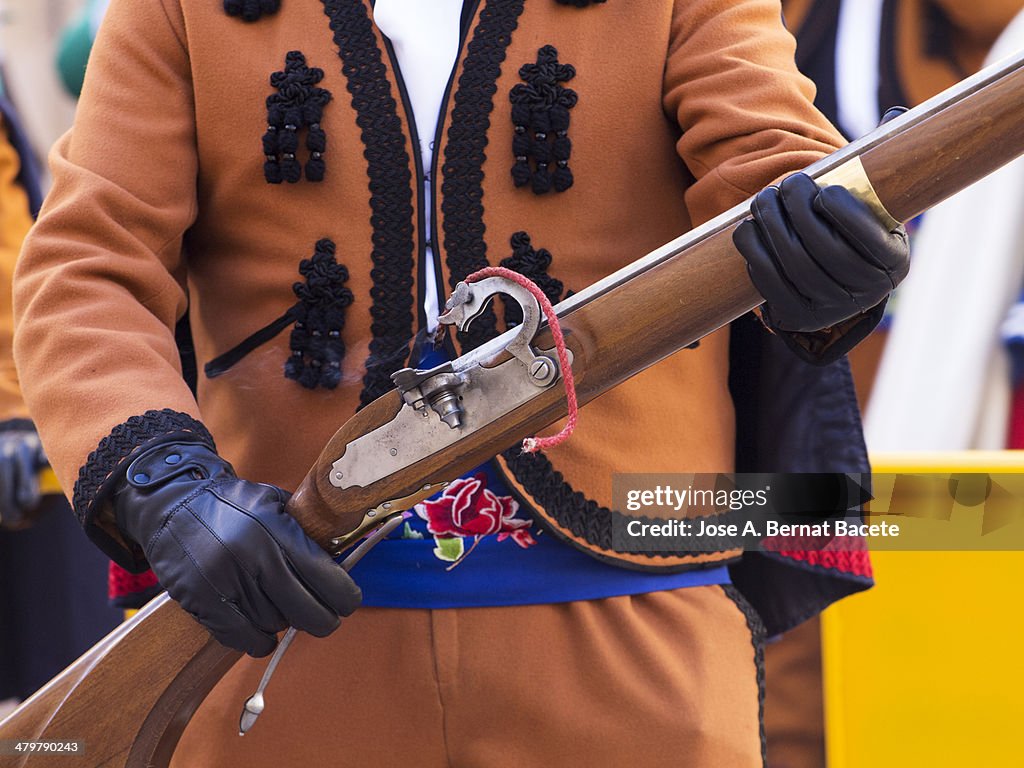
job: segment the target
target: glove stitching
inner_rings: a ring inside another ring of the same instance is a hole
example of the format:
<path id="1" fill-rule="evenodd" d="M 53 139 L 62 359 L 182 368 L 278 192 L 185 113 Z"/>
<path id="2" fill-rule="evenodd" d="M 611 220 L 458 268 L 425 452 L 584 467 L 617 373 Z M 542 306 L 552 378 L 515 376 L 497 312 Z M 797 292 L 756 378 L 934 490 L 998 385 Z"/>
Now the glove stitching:
<path id="1" fill-rule="evenodd" d="M 232 601 L 229 600 L 224 603 L 240 617 L 248 623 L 256 632 L 260 634 L 266 639 L 271 642 L 271 650 L 277 645 L 276 632 L 264 629 L 255 623 Z"/>
<path id="2" fill-rule="evenodd" d="M 207 575 L 204 570 L 193 556 L 185 544 L 173 529 L 168 527 L 168 531 L 188 558 L 192 562 L 194 569 L 213 592 L 220 598 L 220 602 L 229 606 L 254 629 L 269 636 L 277 634 L 262 627 L 251 617 L 242 611 L 236 600 L 222 592 Z M 222 540 L 214 534 L 219 543 L 231 554 L 233 559 L 237 560 L 233 553 L 224 545 Z M 188 510 L 209 530 L 201 518 L 190 509 Z M 172 594 L 173 598 L 179 602 L 183 601 Z M 246 570 L 247 575 L 253 575 Z"/>
<path id="3" fill-rule="evenodd" d="M 324 598 L 314 585 L 310 584 L 301 576 L 287 552 L 283 552 L 283 558 L 290 571 L 312 597 L 318 601 L 332 616 L 338 616 L 339 612 L 331 606 L 331 603 Z M 336 567 L 344 573 L 343 569 L 338 566 Z M 346 616 L 351 615 L 352 611 L 349 612 Z"/>
<path id="4" fill-rule="evenodd" d="M 194 490 L 183 499 L 179 500 L 164 517 L 157 529 L 147 540 L 146 544 L 139 543 L 148 559 L 151 545 L 174 516 L 179 510 L 205 491 L 205 486 Z M 134 540 L 130 535 L 125 537 L 129 539 Z M 120 523 L 117 527 L 121 528 Z"/>
<path id="5" fill-rule="evenodd" d="M 822 212 L 840 233 L 844 239 L 853 244 L 859 254 L 874 267 L 886 274 L 893 289 L 898 285 L 898 281 L 894 281 L 892 276 L 894 271 L 884 262 L 875 257 L 872 249 L 849 229 L 845 222 L 835 215 L 829 206 L 826 198 L 820 198 L 819 204 Z M 894 234 L 906 243 L 905 233 L 898 230 L 887 233 L 887 238 L 892 238 Z"/>
<path id="6" fill-rule="evenodd" d="M 909 262 L 905 259 L 900 266 L 892 268 L 884 267 L 885 271 L 894 291 L 899 284 L 907 275 L 909 271 Z M 901 227 L 894 232 L 890 233 L 890 237 L 894 236 L 900 239 L 904 249 L 909 255 L 909 236 L 905 229 Z M 896 279 L 894 275 L 900 275 Z"/>
<path id="7" fill-rule="evenodd" d="M 240 481 L 234 478 L 211 482 L 203 490 L 234 509 L 258 525 L 264 532 L 276 548 L 278 552 L 307 593 L 311 591 L 305 580 L 301 579 L 292 567 L 286 552 L 280 544 L 272 531 L 253 513 L 217 492 L 217 488 Z M 241 571 L 251 579 L 256 588 L 287 625 L 289 622 L 281 608 L 263 589 L 260 572 L 249 567 L 248 563 L 237 556 L 234 551 L 216 531 L 190 506 L 186 506 L 187 510 L 211 535 L 231 557 Z M 254 618 L 246 616 L 255 627 L 272 634 L 273 630 L 265 628 L 255 622 Z M 228 602 L 238 606 L 237 602 L 228 597 Z M 239 608 L 241 615 L 246 614 Z M 328 611 L 331 609 L 325 605 Z"/>
<path id="8" fill-rule="evenodd" d="M 855 250 L 862 258 L 884 274 L 889 282 L 892 289 L 896 288 L 896 283 L 894 282 L 887 266 L 875 257 L 871 248 L 843 223 L 835 217 L 824 204 L 822 209 L 828 212 L 828 217 L 844 239 L 853 244 Z M 868 311 L 875 302 L 866 308 L 851 295 L 857 305 L 860 309 L 862 314 Z"/>
<path id="9" fill-rule="evenodd" d="M 187 414 L 165 409 L 161 411 L 151 410 L 139 416 L 132 416 L 125 422 L 113 428 L 89 456 L 81 468 L 73 490 L 72 506 L 81 524 L 87 528 L 94 526 L 95 506 L 108 481 L 118 469 L 129 461 L 133 453 L 158 440 L 180 433 L 182 438 L 208 446 L 212 450 L 216 450 L 213 439 L 203 424 Z"/>
<path id="10" fill-rule="evenodd" d="M 772 263 L 780 278 L 790 289 L 792 293 L 808 311 L 812 313 L 817 318 L 813 302 L 799 290 L 797 286 L 790 277 L 784 266 L 783 260 L 774 239 L 766 227 L 761 224 L 761 219 L 764 215 L 762 206 L 757 197 L 755 197 L 752 206 L 755 214 L 754 221 L 758 229 L 762 242 L 767 244 Z"/>
<path id="11" fill-rule="evenodd" d="M 179 509 L 184 506 L 196 521 L 210 533 L 213 537 L 231 557 L 243 572 L 258 585 L 259 581 L 257 574 L 249 568 L 247 563 L 241 560 L 218 534 L 191 506 L 187 506 L 186 502 L 181 503 Z M 236 510 L 245 514 L 251 519 L 255 519 L 248 510 L 244 510 L 215 492 L 215 488 L 232 481 L 227 480 L 223 481 L 216 481 L 203 488 L 203 492 L 209 492 L 216 498 L 227 503 Z"/>
<path id="12" fill-rule="evenodd" d="M 325 599 L 315 586 L 309 583 L 302 575 L 296 567 L 286 548 L 281 545 L 274 533 L 260 518 L 211 489 L 217 498 L 233 507 L 241 513 L 246 515 L 264 530 L 277 547 L 282 559 L 296 579 L 306 592 L 320 602 L 323 607 L 332 614 L 336 614 L 329 601 Z M 259 583 L 258 577 L 254 575 L 253 578 Z"/>
<path id="13" fill-rule="evenodd" d="M 792 218 L 789 214 L 789 207 L 786 196 L 780 185 L 780 196 L 782 203 L 782 207 L 788 217 L 791 224 L 790 228 L 810 262 L 818 268 L 832 284 L 845 294 L 850 301 L 862 313 L 866 310 L 861 303 L 843 280 L 839 279 L 833 271 L 829 269 L 828 263 L 818 258 L 815 249 L 808 246 L 806 241 L 794 223 Z M 814 304 L 810 308 L 817 323 L 821 323 L 822 319 L 819 313 L 814 309 L 829 308 L 830 302 L 822 304 Z M 812 216 L 813 214 L 814 202 L 821 198 L 821 191 L 819 188 L 812 203 Z M 819 203 L 823 208 L 824 203 Z M 830 221 L 832 217 L 827 217 Z"/>

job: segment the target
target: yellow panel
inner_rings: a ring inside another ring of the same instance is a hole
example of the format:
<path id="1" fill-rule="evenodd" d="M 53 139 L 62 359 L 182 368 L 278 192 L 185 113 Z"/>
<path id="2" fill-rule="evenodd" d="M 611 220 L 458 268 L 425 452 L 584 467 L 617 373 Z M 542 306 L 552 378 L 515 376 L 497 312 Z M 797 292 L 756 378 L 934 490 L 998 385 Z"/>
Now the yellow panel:
<path id="1" fill-rule="evenodd" d="M 39 473 L 40 490 L 44 494 L 61 494 L 62 490 L 54 472 L 48 466 Z"/>
<path id="2" fill-rule="evenodd" d="M 933 768 L 995 768 L 1024 765 L 1021 742 L 1024 725 L 1024 606 L 1020 590 L 1024 579 L 1024 552 L 878 552 L 871 554 L 878 586 L 869 592 L 849 598 L 827 610 L 822 622 L 828 768 L 879 768 L 917 766 Z M 1022 454 L 970 455 L 874 457 L 876 472 L 1020 471 Z"/>
<path id="3" fill-rule="evenodd" d="M 1024 472 L 1024 450 L 1004 451 L 924 452 L 904 453 L 871 453 L 872 472 L 884 474 L 932 472 L 952 473 L 957 472 Z"/>

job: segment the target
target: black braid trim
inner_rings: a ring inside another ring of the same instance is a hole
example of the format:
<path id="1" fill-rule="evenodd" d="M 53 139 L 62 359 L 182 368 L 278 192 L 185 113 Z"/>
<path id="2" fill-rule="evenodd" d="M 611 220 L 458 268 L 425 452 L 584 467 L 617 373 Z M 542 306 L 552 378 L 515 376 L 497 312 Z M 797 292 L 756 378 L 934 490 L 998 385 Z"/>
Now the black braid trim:
<path id="1" fill-rule="evenodd" d="M 292 306 L 284 314 L 266 326 L 255 332 L 231 349 L 208 362 L 204 367 L 204 374 L 211 379 L 221 376 L 233 367 L 252 351 L 273 339 L 295 321 L 298 306 Z"/>
<path id="2" fill-rule="evenodd" d="M 738 588 L 731 584 L 721 585 L 726 594 L 743 614 L 752 636 L 756 674 L 756 681 L 758 686 L 759 728 L 762 764 L 767 766 L 767 744 L 764 717 L 764 705 L 766 692 L 765 681 L 766 677 L 764 653 L 764 644 L 766 637 L 766 628 L 759 614 Z"/>
<path id="3" fill-rule="evenodd" d="M 320 386 L 329 389 L 335 389 L 341 381 L 341 365 L 345 352 L 345 347 L 341 334 L 345 321 L 345 311 L 354 301 L 352 291 L 344 286 L 350 276 L 346 267 L 337 263 L 335 256 L 335 245 L 330 239 L 321 239 L 312 258 L 303 260 L 299 269 L 306 281 L 294 283 L 293 289 L 299 301 L 296 307 L 296 318 L 290 341 L 292 355 L 285 365 L 285 376 L 310 389 Z"/>
<path id="4" fill-rule="evenodd" d="M 93 503 L 104 484 L 135 450 L 155 439 L 170 435 L 179 435 L 182 440 L 198 440 L 216 450 L 213 438 L 203 424 L 187 414 L 168 409 L 147 411 L 143 415 L 131 417 L 124 423 L 117 426 L 99 444 L 81 468 L 74 489 L 72 500 L 73 509 L 83 526 L 91 522 Z"/>
<path id="5" fill-rule="evenodd" d="M 252 22 L 259 20 L 262 16 L 275 14 L 280 8 L 281 0 L 223 0 L 224 9 L 229 16 L 240 17 L 243 21 Z"/>
<path id="6" fill-rule="evenodd" d="M 307 67 L 305 56 L 299 50 L 286 53 L 284 70 L 272 73 L 268 81 L 278 91 L 265 99 L 268 115 L 266 132 L 262 138 L 264 157 L 264 176 L 268 183 L 279 184 L 283 181 L 294 184 L 301 179 L 303 170 L 297 158 L 300 130 L 306 128 L 306 147 L 310 154 L 305 169 L 306 178 L 312 182 L 322 182 L 325 171 L 323 154 L 326 150 L 326 135 L 321 125 L 324 108 L 332 98 L 330 91 L 316 86 L 324 77 L 323 69 Z"/>
<path id="7" fill-rule="evenodd" d="M 469 274 L 488 265 L 485 235 L 482 183 L 488 133 L 496 86 L 511 38 L 524 7 L 524 0 L 510 0 L 502 3 L 487 2 L 480 14 L 476 30 L 468 44 L 462 72 L 453 99 L 452 114 L 442 168 L 442 201 L 444 243 L 452 288 Z M 497 320 L 491 309 L 473 321 L 468 333 L 458 335 L 464 351 L 474 348 L 496 335 Z"/>
<path id="8" fill-rule="evenodd" d="M 564 5 L 569 5 L 578 8 L 582 8 L 594 4 L 602 4 L 606 2 L 606 0 L 556 0 L 557 3 Z"/>
<path id="9" fill-rule="evenodd" d="M 396 103 L 372 26 L 363 2 L 356 0 L 322 0 L 338 49 L 365 149 L 370 194 L 373 251 L 371 325 L 372 336 L 360 400 L 361 408 L 394 387 L 390 377 L 405 363 L 413 333 L 413 277 L 414 263 L 413 184 L 409 155 Z"/>
<path id="10" fill-rule="evenodd" d="M 333 241 L 325 238 L 317 241 L 313 258 L 301 260 L 299 271 L 306 281 L 295 282 L 292 287 L 298 301 L 282 315 L 229 350 L 207 363 L 204 368 L 206 376 L 212 379 L 224 374 L 251 352 L 274 338 L 294 322 L 290 343 L 291 355 L 285 364 L 284 375 L 311 390 L 321 386 L 328 389 L 335 389 L 341 381 L 341 365 L 346 351 L 341 332 L 345 323 L 345 310 L 355 301 L 352 292 L 344 285 L 350 277 L 347 268 L 336 261 L 336 247 Z"/>
<path id="11" fill-rule="evenodd" d="M 644 516 L 627 515 L 598 504 L 570 485 L 542 452 L 530 454 L 522 452 L 519 446 L 503 451 L 502 455 L 516 480 L 545 513 L 575 536 L 602 550 L 613 552 L 613 530 L 620 525 L 623 530 L 634 520 L 644 524 L 665 522 Z M 671 551 L 630 551 L 630 553 L 651 558 L 673 558 L 696 554 L 714 554 L 726 552 L 737 547 L 736 543 L 725 537 L 707 539 L 699 552 Z M 706 518 L 711 522 L 724 522 L 728 515 L 717 515 Z"/>
<path id="12" fill-rule="evenodd" d="M 568 135 L 571 109 L 577 104 L 577 92 L 562 85 L 575 77 L 576 71 L 572 65 L 558 63 L 558 50 L 549 44 L 539 50 L 536 64 L 524 64 L 518 71 L 524 82 L 513 87 L 509 95 L 512 106 L 511 116 L 514 127 L 513 150 L 515 160 L 511 174 L 516 187 L 530 185 L 534 194 L 541 195 L 551 191 L 564 192 L 574 184 L 574 178 L 569 163 L 572 145 Z"/>
<path id="13" fill-rule="evenodd" d="M 513 234 L 511 238 L 512 254 L 501 261 L 499 265 L 519 273 L 533 281 L 553 304 L 557 303 L 562 299 L 563 283 L 548 274 L 552 259 L 550 252 L 545 249 L 533 249 L 529 235 L 524 230 Z M 522 310 L 516 302 L 505 302 L 505 317 L 506 327 L 511 327 L 522 322 Z"/>

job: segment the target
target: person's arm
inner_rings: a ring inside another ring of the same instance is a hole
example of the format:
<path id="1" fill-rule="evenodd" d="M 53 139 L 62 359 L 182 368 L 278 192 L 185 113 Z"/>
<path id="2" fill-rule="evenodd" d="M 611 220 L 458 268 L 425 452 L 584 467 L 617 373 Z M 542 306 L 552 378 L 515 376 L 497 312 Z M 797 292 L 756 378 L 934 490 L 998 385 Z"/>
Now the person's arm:
<path id="1" fill-rule="evenodd" d="M 664 83 L 664 105 L 668 114 L 677 121 L 682 132 L 676 149 L 697 180 L 686 192 L 686 202 L 695 226 L 749 198 L 769 184 L 812 163 L 846 143 L 840 134 L 813 106 L 814 84 L 797 71 L 794 60 L 795 41 L 782 25 L 778 0 L 679 0 L 675 4 Z"/>
<path id="2" fill-rule="evenodd" d="M 664 103 L 683 131 L 677 149 L 696 179 L 685 195 L 694 223 L 700 223 L 756 194 L 751 213 L 755 221 L 742 225 L 735 243 L 748 262 L 754 283 L 766 300 L 763 318 L 803 359 L 825 363 L 845 353 L 877 324 L 887 295 L 906 272 L 909 254 L 904 232 L 887 233 L 866 208 L 843 190 L 833 189 L 823 198 L 800 181 L 789 180 L 783 188 L 788 194 L 764 187 L 810 164 L 845 143 L 838 132 L 813 106 L 814 85 L 795 68 L 795 41 L 782 25 L 778 1 L 765 0 L 691 0 L 676 3 L 666 69 Z"/>
<path id="3" fill-rule="evenodd" d="M 151 566 L 162 586 L 224 644 L 258 655 L 269 653 L 277 642 L 273 634 L 289 625 L 323 636 L 359 604 L 360 592 L 348 576 L 284 511 L 285 492 L 241 479 L 217 452 L 191 391 L 182 378 L 173 328 L 186 309 L 182 240 L 197 215 L 197 159 L 192 77 L 181 10 L 174 0 L 120 0 L 113 3 L 93 49 L 74 128 L 58 144 L 50 157 L 55 183 L 16 269 L 16 354 L 26 400 L 44 438 L 54 468 L 89 536 L 114 560 L 133 571 Z"/>
<path id="4" fill-rule="evenodd" d="M 88 458 L 114 428 L 150 411 L 167 409 L 182 414 L 181 423 L 202 421 L 195 400 L 181 377 L 172 329 L 186 307 L 181 249 L 183 235 L 195 218 L 197 165 L 191 76 L 180 17 L 169 15 L 175 4 L 143 0 L 136 2 L 115 2 L 97 41 L 92 62 L 96 72 L 86 80 L 73 129 L 60 140 L 49 156 L 54 183 L 17 267 L 14 299 L 17 324 L 15 351 L 26 401 L 50 450 L 50 459 L 63 488 L 70 492 L 79 480 L 80 467 L 101 474 L 114 468 Z M 93 487 L 84 475 L 75 512 L 84 514 Z M 123 447 L 129 450 L 159 424 L 141 424 Z"/>

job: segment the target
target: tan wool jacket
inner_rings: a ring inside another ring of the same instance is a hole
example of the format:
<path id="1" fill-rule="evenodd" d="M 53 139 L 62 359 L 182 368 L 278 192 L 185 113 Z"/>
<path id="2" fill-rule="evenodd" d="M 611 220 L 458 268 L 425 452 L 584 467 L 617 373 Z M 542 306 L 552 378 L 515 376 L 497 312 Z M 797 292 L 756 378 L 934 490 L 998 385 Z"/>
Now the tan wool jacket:
<path id="1" fill-rule="evenodd" d="M 410 342 L 423 320 L 424 201 L 416 138 L 390 47 L 373 24 L 370 0 L 285 0 L 278 12 L 250 23 L 228 16 L 218 0 L 114 0 L 93 51 L 75 125 L 51 153 L 54 188 L 26 245 L 16 280 L 17 357 L 26 397 L 53 465 L 85 523 L 93 524 L 97 489 L 137 446 L 166 433 L 210 434 L 241 477 L 294 489 L 334 431 L 361 406 L 391 388 L 389 374 L 408 363 Z M 813 87 L 794 68 L 794 41 L 782 26 L 779 0 L 618 0 L 586 5 L 544 0 L 474 0 L 467 4 L 461 49 L 443 109 L 432 174 L 435 270 L 445 291 L 474 269 L 508 259 L 558 299 L 595 281 L 838 147 L 843 140 L 812 107 Z M 583 409 L 577 435 L 544 458 L 516 467 L 512 483 L 557 532 L 594 550 L 607 552 L 607 543 L 569 521 L 588 509 L 610 505 L 613 471 L 728 471 L 733 465 L 734 415 L 728 385 L 728 330 L 647 370 Z M 182 379 L 172 328 L 188 311 L 200 370 L 196 397 Z M 278 332 L 211 379 L 202 368 L 279 319 Z"/>

